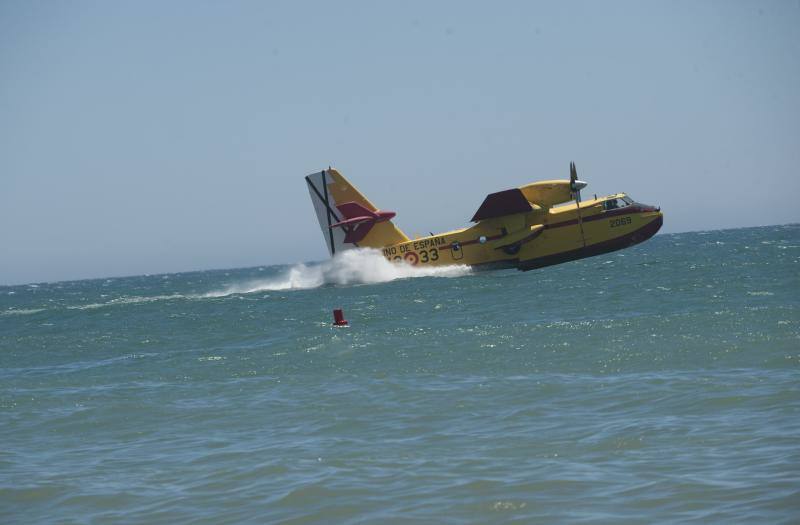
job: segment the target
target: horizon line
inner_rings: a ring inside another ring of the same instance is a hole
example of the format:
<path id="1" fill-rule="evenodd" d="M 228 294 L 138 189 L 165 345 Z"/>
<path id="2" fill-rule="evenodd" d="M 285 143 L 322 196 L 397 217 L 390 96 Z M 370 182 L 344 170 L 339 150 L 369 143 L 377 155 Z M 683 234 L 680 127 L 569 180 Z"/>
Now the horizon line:
<path id="1" fill-rule="evenodd" d="M 312 264 L 322 262 L 327 259 L 320 260 L 287 262 L 264 264 L 257 264 L 250 266 L 246 266 L 222 268 L 200 268 L 185 270 L 165 272 L 88 277 L 47 281 L 35 281 L 23 282 L 12 284 L 0 284 L 0 288 L 10 288 L 14 287 L 47 284 L 67 283 L 98 280 L 123 279 L 138 277 L 148 277 L 191 273 L 249 269 L 253 268 L 277 266 L 286 266 L 296 264 Z M 732 228 L 706 229 L 690 230 L 677 232 L 661 233 L 657 233 L 653 238 L 692 233 L 698 233 L 747 229 L 792 226 L 800 225 L 800 222 L 792 222 L 788 223 L 736 227 Z"/>

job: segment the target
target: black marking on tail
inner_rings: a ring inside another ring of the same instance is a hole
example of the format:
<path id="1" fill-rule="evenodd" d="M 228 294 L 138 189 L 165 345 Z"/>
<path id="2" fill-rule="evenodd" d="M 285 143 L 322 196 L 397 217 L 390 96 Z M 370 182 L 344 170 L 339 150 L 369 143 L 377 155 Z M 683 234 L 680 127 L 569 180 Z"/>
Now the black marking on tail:
<path id="1" fill-rule="evenodd" d="M 321 172 L 322 176 L 323 187 L 325 194 L 324 200 L 327 211 L 328 228 L 331 247 L 331 256 L 335 255 L 335 246 L 331 220 L 331 209 L 329 203 L 329 199 L 327 183 L 326 178 L 326 173 L 324 170 Z"/>
<path id="2" fill-rule="evenodd" d="M 341 222 L 342 220 L 330 205 L 328 194 L 326 175 L 325 171 L 321 171 L 324 189 L 324 196 L 314 184 L 308 176 L 305 177 L 306 182 L 320 200 L 325 205 L 327 212 L 327 218 L 330 242 L 331 250 L 331 255 L 335 255 L 335 246 L 334 242 L 331 216 L 335 222 Z M 352 243 L 354 246 L 359 247 L 358 243 Z"/>
<path id="3" fill-rule="evenodd" d="M 331 250 L 331 255 L 335 254 L 335 245 L 333 239 L 333 234 L 331 226 L 332 225 L 331 216 L 338 222 L 341 220 L 336 213 L 330 206 L 328 196 L 325 172 L 322 172 L 323 184 L 325 192 L 324 196 L 308 177 L 305 177 L 307 183 L 317 196 L 325 205 L 327 212 L 326 217 L 327 219 Z"/>
<path id="4" fill-rule="evenodd" d="M 336 212 L 331 208 L 329 206 L 325 198 L 307 176 L 306 178 L 307 182 L 317 196 L 326 206 L 328 213 L 333 216 L 333 217 L 337 222 L 341 220 L 336 214 Z M 331 223 L 329 218 L 327 222 Z"/>

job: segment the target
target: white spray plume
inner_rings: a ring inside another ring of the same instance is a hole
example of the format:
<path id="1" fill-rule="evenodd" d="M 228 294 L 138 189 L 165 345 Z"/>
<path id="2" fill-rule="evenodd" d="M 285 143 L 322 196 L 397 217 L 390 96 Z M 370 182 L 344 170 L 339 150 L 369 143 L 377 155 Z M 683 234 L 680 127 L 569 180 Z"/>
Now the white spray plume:
<path id="1" fill-rule="evenodd" d="M 402 278 L 425 277 L 457 277 L 471 273 L 468 266 L 444 266 L 436 267 L 412 266 L 404 261 L 392 262 L 386 259 L 378 249 L 352 249 L 338 253 L 330 260 L 317 265 L 309 266 L 302 264 L 294 265 L 281 275 L 271 279 L 253 281 L 231 286 L 224 291 L 208 293 L 207 297 L 219 297 L 228 295 L 267 291 L 315 288 L 327 284 L 347 285 L 352 284 L 370 284 L 387 282 Z"/>

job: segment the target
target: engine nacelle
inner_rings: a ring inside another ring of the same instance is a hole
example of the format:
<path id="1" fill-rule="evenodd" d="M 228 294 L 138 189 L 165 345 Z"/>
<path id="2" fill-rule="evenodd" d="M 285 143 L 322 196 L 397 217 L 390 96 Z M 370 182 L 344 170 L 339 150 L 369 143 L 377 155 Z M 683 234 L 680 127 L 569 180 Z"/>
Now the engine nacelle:
<path id="1" fill-rule="evenodd" d="M 574 196 L 571 191 L 570 181 L 566 180 L 550 180 L 537 182 L 523 186 L 519 188 L 527 200 L 544 207 L 548 207 L 557 204 L 573 200 Z"/>

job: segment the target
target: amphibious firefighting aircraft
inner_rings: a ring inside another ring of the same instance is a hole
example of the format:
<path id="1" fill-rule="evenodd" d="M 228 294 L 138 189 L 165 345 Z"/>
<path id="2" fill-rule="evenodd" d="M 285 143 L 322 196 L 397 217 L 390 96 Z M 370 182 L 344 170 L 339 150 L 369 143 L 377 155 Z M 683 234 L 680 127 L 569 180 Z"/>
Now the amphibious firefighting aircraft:
<path id="1" fill-rule="evenodd" d="M 619 250 L 642 242 L 653 236 L 663 224 L 663 215 L 659 208 L 635 202 L 624 193 L 582 201 L 580 191 L 588 184 L 578 179 L 575 164 L 570 162 L 570 178 L 566 180 L 548 180 L 489 194 L 471 219 L 473 225 L 463 229 L 412 239 L 405 235 L 391 220 L 396 213 L 379 210 L 336 170 L 331 168 L 304 177 L 331 257 L 344 250 L 361 247 L 379 249 L 387 259 L 417 265 L 435 266 L 446 265 L 467 265 L 480 269 L 515 268 L 524 271 Z"/>

